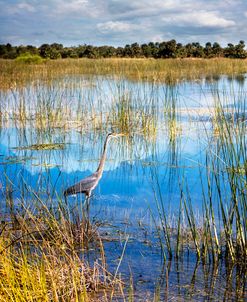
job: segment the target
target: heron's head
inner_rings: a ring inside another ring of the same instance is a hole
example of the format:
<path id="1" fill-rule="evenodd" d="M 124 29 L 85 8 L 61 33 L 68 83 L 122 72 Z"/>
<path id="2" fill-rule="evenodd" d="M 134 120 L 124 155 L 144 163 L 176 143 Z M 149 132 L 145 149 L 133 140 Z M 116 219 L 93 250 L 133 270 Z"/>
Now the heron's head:
<path id="1" fill-rule="evenodd" d="M 109 138 L 107 139 L 111 138 L 120 137 L 121 136 L 125 136 L 125 134 L 123 133 L 119 133 L 111 132 L 113 133 L 109 133 L 107 137 Z"/>

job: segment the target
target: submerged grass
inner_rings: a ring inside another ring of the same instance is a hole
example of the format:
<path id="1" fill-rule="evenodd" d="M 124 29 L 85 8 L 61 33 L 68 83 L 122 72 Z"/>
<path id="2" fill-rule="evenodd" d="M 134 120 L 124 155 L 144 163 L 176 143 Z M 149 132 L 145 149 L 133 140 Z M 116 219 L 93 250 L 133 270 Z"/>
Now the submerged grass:
<path id="1" fill-rule="evenodd" d="M 167 211 L 161 210 L 166 206 L 161 194 L 156 201 L 163 231 L 164 243 L 170 259 L 175 254 L 177 257 L 183 249 L 182 242 L 192 247 L 191 242 L 192 242 L 198 258 L 206 262 L 212 262 L 216 263 L 224 258 L 226 266 L 231 263 L 245 266 L 247 255 L 247 189 L 247 154 L 246 143 L 247 133 L 246 98 L 243 96 L 239 99 L 233 101 L 230 108 L 223 94 L 223 99 L 217 94 L 214 116 L 212 119 L 212 129 L 217 128 L 217 137 L 214 131 L 212 137 L 212 132 L 207 130 L 207 150 L 205 153 L 205 160 L 204 167 L 199 166 L 201 182 L 202 205 L 200 221 L 198 220 L 196 210 L 190 192 L 190 179 L 183 175 L 180 187 L 181 196 L 180 205 L 177 218 L 174 226 L 168 224 L 168 215 Z M 172 121 L 176 122 L 176 118 L 174 115 Z"/>
<path id="2" fill-rule="evenodd" d="M 171 113 L 177 110 L 174 101 L 177 97 L 175 84 L 182 81 L 191 80 L 201 80 L 206 78 L 208 82 L 212 81 L 221 74 L 228 74 L 231 78 L 247 71 L 247 61 L 243 60 L 217 59 L 181 59 L 175 60 L 171 59 L 165 60 L 141 59 L 118 59 L 86 59 L 48 60 L 41 64 L 23 64 L 10 60 L 0 60 L 0 84 L 1 94 L 0 119 L 5 125 L 11 120 L 15 122 L 17 127 L 25 127 L 28 122 L 38 129 L 55 128 L 69 129 L 74 128 L 83 131 L 111 128 L 123 132 L 133 134 L 133 130 L 147 137 L 153 137 L 157 136 L 158 118 L 160 110 L 164 110 L 170 124 L 169 128 L 171 140 L 181 131 Z M 131 83 L 125 80 L 130 80 L 136 82 L 140 81 L 142 85 L 136 92 Z M 159 94 L 159 84 L 168 84 L 164 88 L 163 95 Z M 162 102 L 163 107 L 157 108 L 158 102 Z M 73 77 L 73 81 L 68 81 L 68 76 Z"/>
<path id="3" fill-rule="evenodd" d="M 105 131 L 105 130 L 122 132 L 132 135 L 135 133 L 146 137 L 153 138 L 157 135 L 157 126 L 159 115 L 159 108 L 157 107 L 162 98 L 156 94 L 158 87 L 152 84 L 146 84 L 145 89 L 141 86 L 137 89 L 130 83 L 123 79 L 105 79 L 89 77 L 87 78 L 76 78 L 76 76 L 71 80 L 64 78 L 49 83 L 33 82 L 22 88 L 14 87 L 0 95 L 1 111 L 1 115 L 2 126 L 6 127 L 15 125 L 16 128 L 34 128 L 39 131 L 43 131 L 55 129 L 60 129 L 65 132 L 73 128 L 81 133 L 91 131 Z M 149 93 L 152 93 L 151 99 Z"/>

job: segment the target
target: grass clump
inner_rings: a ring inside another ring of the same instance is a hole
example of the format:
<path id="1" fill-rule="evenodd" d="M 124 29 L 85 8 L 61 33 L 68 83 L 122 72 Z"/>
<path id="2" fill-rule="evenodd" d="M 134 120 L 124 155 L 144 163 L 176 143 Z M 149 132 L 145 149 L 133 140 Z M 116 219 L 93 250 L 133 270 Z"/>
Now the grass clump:
<path id="1" fill-rule="evenodd" d="M 0 232 L 0 301 L 94 301 L 92 295 L 97 292 L 106 289 L 110 292 L 111 286 L 111 275 L 107 273 L 105 263 L 100 259 L 104 259 L 102 244 L 95 228 L 87 220 L 79 219 L 77 212 L 70 213 L 65 206 L 60 203 L 57 208 L 48 208 L 34 192 L 35 197 L 32 206 L 24 209 L 24 203 L 21 212 L 13 209 L 5 217 L 1 217 L 2 221 Z M 90 245 L 99 250 L 99 259 L 96 259 L 90 266 L 84 257 L 84 253 Z M 119 279 L 114 279 L 115 285 Z"/>

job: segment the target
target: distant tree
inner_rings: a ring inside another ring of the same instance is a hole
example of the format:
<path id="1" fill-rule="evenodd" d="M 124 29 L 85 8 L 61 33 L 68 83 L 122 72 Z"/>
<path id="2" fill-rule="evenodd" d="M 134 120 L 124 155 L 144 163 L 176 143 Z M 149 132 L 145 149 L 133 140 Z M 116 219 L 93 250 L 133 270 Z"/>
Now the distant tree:
<path id="1" fill-rule="evenodd" d="M 235 47 L 232 43 L 228 43 L 228 45 L 224 50 L 224 56 L 228 58 L 235 58 L 236 54 L 235 51 Z"/>
<path id="2" fill-rule="evenodd" d="M 6 46 L 7 52 L 8 52 L 12 51 L 12 47 L 13 48 L 11 44 L 9 43 L 7 43 Z"/>
<path id="3" fill-rule="evenodd" d="M 196 58 L 200 58 L 204 57 L 204 50 L 202 46 L 201 46 L 199 42 L 194 42 L 196 43 L 192 43 L 192 56 Z"/>
<path id="4" fill-rule="evenodd" d="M 102 46 L 98 47 L 99 58 L 100 57 L 102 57 L 107 58 L 112 57 L 116 55 L 116 49 L 114 47 L 108 46 Z"/>
<path id="5" fill-rule="evenodd" d="M 148 47 L 150 46 L 146 44 L 142 44 L 141 47 L 142 52 L 143 56 L 147 58 L 152 57 L 152 51 L 151 47 Z"/>
<path id="6" fill-rule="evenodd" d="M 21 45 L 16 47 L 16 52 L 19 57 L 21 54 L 25 54 L 28 53 L 32 55 L 38 55 L 39 53 L 38 49 L 35 47 L 31 45 L 23 46 L 25 45 Z"/>
<path id="7" fill-rule="evenodd" d="M 169 58 L 187 58 L 185 57 L 202 58 L 222 57 L 243 59 L 247 58 L 247 53 L 245 49 L 245 42 L 242 40 L 237 44 L 228 43 L 227 47 L 223 48 L 215 41 L 212 46 L 212 42 L 207 42 L 204 47 L 198 42 L 189 43 L 185 45 L 175 42 L 177 41 L 173 39 L 169 41 L 157 42 L 151 42 L 140 45 L 138 43 L 126 44 L 125 47 L 115 47 L 106 45 L 100 46 L 87 45 L 85 44 L 74 47 L 63 47 L 61 43 L 43 44 L 38 48 L 31 45 L 27 45 L 13 46 L 9 43 L 0 45 L 0 58 L 9 59 L 14 59 L 24 54 L 39 55 L 43 58 L 55 59 L 62 58 L 83 58 L 81 57 L 96 58 L 124 57 Z"/>
<path id="8" fill-rule="evenodd" d="M 39 51 L 37 47 L 31 45 L 27 45 L 26 48 L 27 52 L 31 54 L 35 54 L 33 55 L 39 54 Z"/>
<path id="9" fill-rule="evenodd" d="M 61 54 L 60 52 L 61 48 L 58 46 L 63 44 L 61 44 L 54 43 L 50 45 L 48 44 L 42 44 L 39 48 L 39 53 L 41 57 L 49 59 L 56 59 L 61 58 Z"/>
<path id="10" fill-rule="evenodd" d="M 74 47 L 66 47 L 62 49 L 60 53 L 62 58 L 78 58 L 78 54 L 76 48 Z"/>
<path id="11" fill-rule="evenodd" d="M 49 58 L 52 59 L 57 59 L 61 58 L 61 54 L 58 50 L 51 48 L 50 51 Z"/>
<path id="12" fill-rule="evenodd" d="M 92 58 L 97 58 L 99 57 L 99 53 L 96 47 L 94 47 L 91 45 L 87 45 L 83 54 L 83 56 L 89 58 L 94 59 Z"/>
<path id="13" fill-rule="evenodd" d="M 242 39 L 237 45 L 233 45 L 232 43 L 228 43 L 228 46 L 225 48 L 224 53 L 225 57 L 232 58 L 236 58 L 245 59 L 247 56 L 245 49 L 245 43 Z"/>
<path id="14" fill-rule="evenodd" d="M 123 57 L 124 55 L 124 48 L 122 47 L 117 47 L 116 52 L 116 56 L 119 57 Z"/>
<path id="15" fill-rule="evenodd" d="M 157 41 L 156 43 L 150 42 L 149 44 L 148 42 L 148 47 L 150 48 L 152 55 L 152 57 L 157 58 L 158 58 L 159 48 L 159 44 Z"/>
<path id="16" fill-rule="evenodd" d="M 76 49 L 77 54 L 79 58 L 80 58 L 84 57 L 84 53 L 87 47 L 87 45 L 85 44 L 83 45 L 79 45 Z"/>
<path id="17" fill-rule="evenodd" d="M 236 58 L 245 59 L 247 56 L 247 54 L 245 50 L 245 42 L 242 40 L 240 40 L 239 45 L 238 43 L 235 47 L 235 56 Z"/>
<path id="18" fill-rule="evenodd" d="M 3 58 L 7 53 L 8 52 L 7 49 L 6 45 L 2 44 L 0 46 L 0 57 Z"/>
<path id="19" fill-rule="evenodd" d="M 3 58 L 8 59 L 15 59 L 18 55 L 17 51 L 17 47 L 12 46 L 10 43 L 7 43 L 5 47 L 6 52 L 5 53 L 3 56 Z"/>
<path id="20" fill-rule="evenodd" d="M 50 45 L 50 48 L 55 49 L 60 52 L 61 51 L 63 50 L 63 45 L 58 43 L 54 43 Z"/>
<path id="21" fill-rule="evenodd" d="M 132 57 L 133 55 L 132 54 L 132 50 L 129 44 L 126 44 L 123 50 L 123 56 L 126 57 Z"/>
<path id="22" fill-rule="evenodd" d="M 172 39 L 174 40 L 166 41 L 168 42 L 163 42 L 159 44 L 159 50 L 158 54 L 160 58 L 176 58 L 177 56 L 177 45 L 176 40 Z"/>
<path id="23" fill-rule="evenodd" d="M 204 52 L 205 57 L 210 58 L 214 57 L 213 50 L 211 42 L 207 42 L 205 45 Z"/>
<path id="24" fill-rule="evenodd" d="M 189 43 L 185 45 L 186 56 L 188 57 L 192 57 L 193 55 L 193 47 L 191 43 Z"/>
<path id="25" fill-rule="evenodd" d="M 187 56 L 187 51 L 186 49 L 181 43 L 177 43 L 177 47 L 176 51 L 177 57 L 182 58 L 188 57 Z"/>
<path id="26" fill-rule="evenodd" d="M 142 55 L 142 50 L 139 44 L 137 43 L 133 43 L 133 45 L 132 43 L 130 47 L 131 49 L 131 57 L 141 57 Z"/>
<path id="27" fill-rule="evenodd" d="M 223 56 L 223 50 L 219 43 L 215 42 L 214 41 L 212 48 L 213 55 L 214 57 L 218 57 Z"/>
<path id="28" fill-rule="evenodd" d="M 39 52 L 41 57 L 46 58 L 50 57 L 49 56 L 49 51 L 50 47 L 49 44 L 42 44 L 39 48 Z"/>

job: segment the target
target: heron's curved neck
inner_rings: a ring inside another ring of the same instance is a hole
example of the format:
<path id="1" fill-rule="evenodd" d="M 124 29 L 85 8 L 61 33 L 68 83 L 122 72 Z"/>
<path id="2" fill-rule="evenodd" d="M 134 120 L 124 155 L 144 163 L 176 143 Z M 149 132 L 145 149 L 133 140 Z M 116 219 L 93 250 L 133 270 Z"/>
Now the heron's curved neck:
<path id="1" fill-rule="evenodd" d="M 98 172 L 102 174 L 106 158 L 107 146 L 110 139 L 110 138 L 108 135 L 105 141 L 102 154 L 99 165 L 97 169 L 97 173 Z"/>

